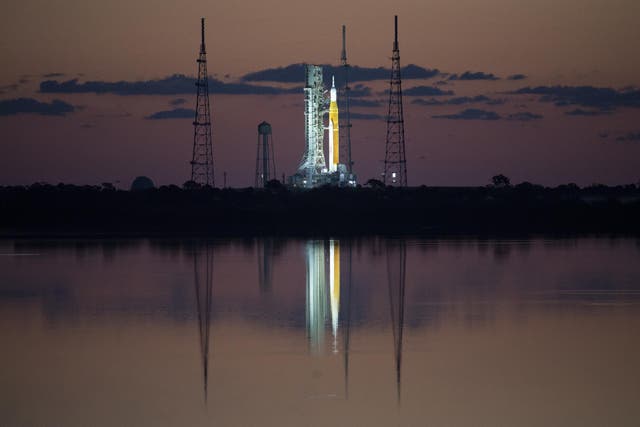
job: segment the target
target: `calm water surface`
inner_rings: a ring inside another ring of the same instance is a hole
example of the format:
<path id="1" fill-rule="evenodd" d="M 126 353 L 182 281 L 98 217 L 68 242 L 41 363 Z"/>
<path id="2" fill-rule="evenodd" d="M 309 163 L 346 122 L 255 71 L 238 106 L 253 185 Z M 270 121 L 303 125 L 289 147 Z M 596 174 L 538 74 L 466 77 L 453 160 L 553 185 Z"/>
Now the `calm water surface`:
<path id="1" fill-rule="evenodd" d="M 0 426 L 636 426 L 640 425 L 640 241 L 635 239 L 427 240 L 369 240 L 97 240 L 0 240 Z"/>

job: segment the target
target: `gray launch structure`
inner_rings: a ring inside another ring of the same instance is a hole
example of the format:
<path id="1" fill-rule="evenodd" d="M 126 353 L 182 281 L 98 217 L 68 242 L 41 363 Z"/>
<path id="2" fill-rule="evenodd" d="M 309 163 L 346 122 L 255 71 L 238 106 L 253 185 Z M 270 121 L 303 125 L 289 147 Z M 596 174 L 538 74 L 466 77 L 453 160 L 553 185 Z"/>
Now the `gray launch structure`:
<path id="1" fill-rule="evenodd" d="M 317 65 L 305 64 L 305 85 L 304 89 L 305 97 L 304 109 L 305 123 L 305 151 L 298 169 L 297 173 L 289 178 L 289 185 L 300 188 L 311 188 L 325 185 L 342 186 L 356 186 L 356 176 L 348 171 L 347 166 L 342 163 L 336 164 L 333 172 L 325 160 L 324 143 L 324 134 L 329 127 L 324 124 L 324 117 L 329 111 L 328 105 L 329 101 L 326 96 L 326 89 L 324 88 L 322 67 Z M 331 87 L 334 94 L 335 94 L 335 87 Z M 337 106 L 335 114 L 337 115 Z"/>

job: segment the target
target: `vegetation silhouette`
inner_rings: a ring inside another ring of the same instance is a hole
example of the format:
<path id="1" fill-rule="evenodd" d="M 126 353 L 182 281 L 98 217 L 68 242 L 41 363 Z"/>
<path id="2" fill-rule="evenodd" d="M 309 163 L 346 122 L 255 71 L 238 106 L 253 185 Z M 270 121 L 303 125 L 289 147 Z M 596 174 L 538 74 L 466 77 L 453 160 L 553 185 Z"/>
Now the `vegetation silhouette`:
<path id="1" fill-rule="evenodd" d="M 506 176 L 502 174 L 500 174 L 492 177 L 492 184 L 496 187 L 505 187 L 510 186 L 510 179 Z"/>
<path id="2" fill-rule="evenodd" d="M 252 235 L 325 235 L 493 233 L 640 233 L 640 188 L 635 185 L 610 187 L 595 185 L 583 188 L 571 184 L 550 188 L 526 182 L 516 185 L 489 185 L 485 187 L 386 187 L 371 179 L 367 187 L 349 188 L 324 187 L 308 190 L 295 190 L 270 181 L 265 189 L 245 188 L 239 189 L 202 187 L 188 181 L 182 188 L 174 185 L 136 191 L 117 190 L 107 183 L 97 186 L 54 185 L 39 183 L 28 186 L 0 187 L 0 235 L 95 234 L 165 234 Z"/>

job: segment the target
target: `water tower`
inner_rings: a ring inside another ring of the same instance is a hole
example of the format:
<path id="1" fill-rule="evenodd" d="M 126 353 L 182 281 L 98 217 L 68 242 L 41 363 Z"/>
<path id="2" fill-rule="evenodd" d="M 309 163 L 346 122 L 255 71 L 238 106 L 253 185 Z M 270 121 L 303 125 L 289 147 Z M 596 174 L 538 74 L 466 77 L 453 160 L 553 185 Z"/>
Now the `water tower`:
<path id="1" fill-rule="evenodd" d="M 258 138 L 256 164 L 255 187 L 265 187 L 268 182 L 273 179 L 276 179 L 275 161 L 273 148 L 272 129 L 270 124 L 264 121 L 258 125 Z"/>

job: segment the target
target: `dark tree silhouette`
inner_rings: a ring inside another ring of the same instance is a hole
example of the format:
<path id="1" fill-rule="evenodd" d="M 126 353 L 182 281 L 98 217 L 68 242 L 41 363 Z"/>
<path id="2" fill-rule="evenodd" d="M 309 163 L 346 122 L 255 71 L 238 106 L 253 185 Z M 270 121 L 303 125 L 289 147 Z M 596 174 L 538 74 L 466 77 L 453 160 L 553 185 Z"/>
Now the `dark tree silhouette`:
<path id="1" fill-rule="evenodd" d="M 186 190 L 193 190 L 200 189 L 201 187 L 201 185 L 192 180 L 187 180 L 183 185 L 183 189 Z"/>
<path id="2" fill-rule="evenodd" d="M 380 180 L 373 178 L 371 179 L 369 179 L 364 185 L 372 188 L 384 188 L 385 186 L 385 184 Z"/>
<path id="3" fill-rule="evenodd" d="M 265 188 L 273 190 L 279 190 L 284 188 L 284 186 L 279 180 L 275 179 L 271 179 L 266 183 Z"/>
<path id="4" fill-rule="evenodd" d="M 500 174 L 492 177 L 492 184 L 496 187 L 506 187 L 510 186 L 510 179 L 506 176 L 502 174 Z"/>
<path id="5" fill-rule="evenodd" d="M 506 177 L 493 180 L 496 186 L 476 187 L 386 187 L 378 180 L 372 179 L 363 188 L 346 188 L 326 187 L 307 190 L 291 189 L 284 186 L 267 190 L 248 188 L 213 188 L 188 182 L 183 188 L 173 185 L 139 191 L 105 190 L 105 186 L 77 186 L 66 184 L 37 183 L 29 186 L 0 187 L 0 235 L 32 233 L 36 235 L 75 233 L 133 233 L 141 235 L 188 233 L 218 235 L 304 235 L 478 233 L 601 232 L 640 233 L 640 190 L 633 185 L 611 187 L 597 186 L 582 188 L 570 184 L 553 188 L 526 183 L 504 189 L 496 185 L 507 185 Z M 327 207 L 340 207 L 340 221 L 327 221 Z M 403 221 L 388 221 L 391 216 L 401 217 Z"/>

